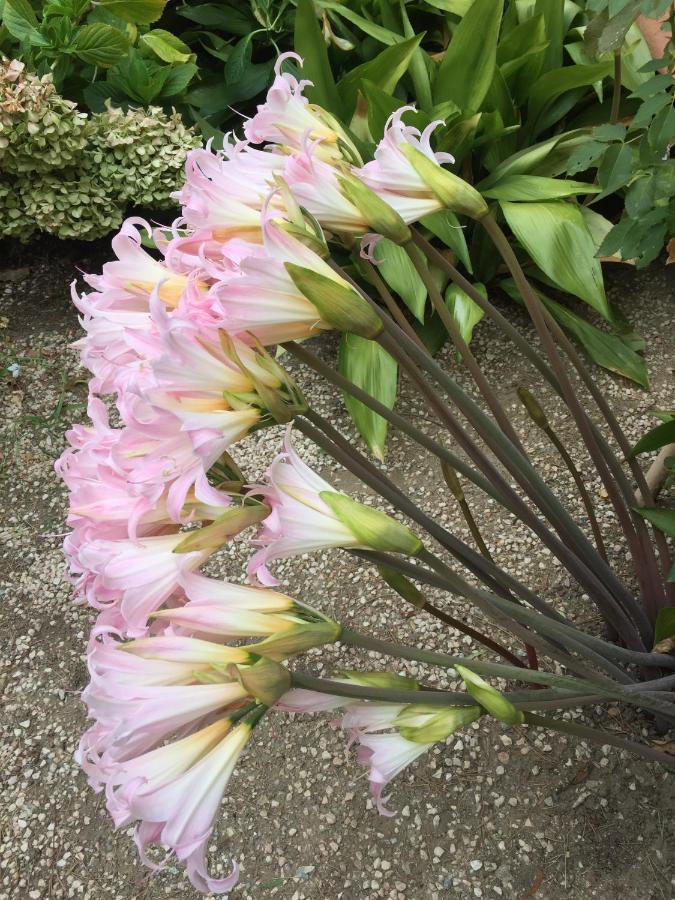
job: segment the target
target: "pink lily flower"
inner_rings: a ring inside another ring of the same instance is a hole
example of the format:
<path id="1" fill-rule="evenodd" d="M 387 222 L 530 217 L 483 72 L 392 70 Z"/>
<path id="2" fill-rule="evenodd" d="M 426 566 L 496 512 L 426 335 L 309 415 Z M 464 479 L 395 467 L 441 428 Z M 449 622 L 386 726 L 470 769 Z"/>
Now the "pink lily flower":
<path id="1" fill-rule="evenodd" d="M 295 625 L 302 625 L 304 620 L 292 614 L 297 606 L 291 598 L 277 592 L 232 584 L 203 576 L 196 573 L 188 573 L 181 580 L 181 584 L 189 601 L 184 605 L 170 609 L 158 610 L 153 616 L 195 634 L 217 636 L 221 638 L 250 637 L 267 637 L 290 629 Z"/>
<path id="2" fill-rule="evenodd" d="M 433 122 L 422 132 L 412 126 L 405 125 L 402 120 L 403 113 L 415 107 L 407 106 L 399 109 L 390 116 L 383 137 L 376 150 L 374 159 L 354 172 L 362 181 L 398 212 L 407 224 L 416 221 L 426 215 L 442 209 L 443 205 L 416 171 L 401 149 L 402 145 L 411 145 L 436 164 L 451 163 L 455 160 L 449 153 L 433 153 L 430 142 L 431 135 L 440 122 Z"/>
<path id="3" fill-rule="evenodd" d="M 187 747 L 180 747 L 154 757 L 130 761 L 112 780 L 123 785 L 135 777 L 137 768 L 147 780 L 142 786 L 131 790 L 123 802 L 129 806 L 125 817 L 120 809 L 115 810 L 121 825 L 140 818 L 135 839 L 143 862 L 153 868 L 159 868 L 147 858 L 146 849 L 150 844 L 160 843 L 169 847 L 178 859 L 185 863 L 189 879 L 196 889 L 203 892 L 228 893 L 238 880 L 238 868 L 235 862 L 232 873 L 223 878 L 212 878 L 208 873 L 205 860 L 206 850 L 220 802 L 240 755 L 250 736 L 251 726 L 245 722 L 237 725 L 211 748 L 204 751 L 219 732 L 216 728 Z M 195 760 L 196 752 L 203 754 Z M 160 773 L 153 776 L 153 769 Z"/>
<path id="4" fill-rule="evenodd" d="M 286 59 L 294 59 L 302 66 L 303 59 L 296 53 L 289 52 L 279 55 L 275 65 L 275 79 L 267 94 L 265 103 L 258 106 L 256 114 L 245 123 L 244 130 L 247 139 L 253 143 L 269 143 L 285 145 L 299 150 L 305 138 L 321 141 L 322 153 L 328 158 L 338 159 L 343 156 L 338 141 L 351 145 L 337 122 L 322 108 L 310 103 L 303 95 L 304 88 L 313 82 L 306 80 L 299 81 L 293 76 L 280 70 Z"/>
<path id="5" fill-rule="evenodd" d="M 290 425 L 284 438 L 284 450 L 274 460 L 265 474 L 266 483 L 250 486 L 250 494 L 261 497 L 272 510 L 271 514 L 262 521 L 260 534 L 251 542 L 262 546 L 250 559 L 247 570 L 250 577 L 256 577 L 262 584 L 273 585 L 277 583 L 266 567 L 270 561 L 337 547 L 387 550 L 415 555 L 423 545 L 411 531 L 386 515 L 354 501 L 340 493 L 303 462 L 292 446 Z M 361 527 L 367 521 L 365 529 Z"/>
<path id="6" fill-rule="evenodd" d="M 397 733 L 377 734 L 361 733 L 358 760 L 369 767 L 369 780 L 372 794 L 381 815 L 389 817 L 394 815 L 394 812 L 386 808 L 382 793 L 387 784 L 416 759 L 432 747 L 434 742 L 424 743 L 408 740 Z"/>
<path id="7" fill-rule="evenodd" d="M 238 335 L 244 342 L 250 332 L 264 345 L 308 337 L 332 327 L 323 321 L 316 308 L 295 285 L 283 264 L 290 263 L 309 269 L 347 288 L 347 282 L 341 278 L 315 253 L 272 221 L 267 220 L 264 225 L 264 257 L 250 257 L 241 263 L 241 277 L 215 287 L 214 292 L 220 303 L 223 315 L 223 326 L 230 334 Z"/>
<path id="8" fill-rule="evenodd" d="M 208 149 L 190 150 L 186 164 L 186 182 L 182 189 L 174 195 L 182 207 L 182 220 L 189 228 L 209 232 L 213 240 L 224 243 L 234 239 L 256 244 L 261 242 L 260 214 L 267 195 L 273 185 L 275 176 L 283 171 L 285 160 L 283 156 L 250 149 L 244 142 L 228 146 L 229 155 L 217 154 Z"/>
<path id="9" fill-rule="evenodd" d="M 141 636 L 146 633 L 148 616 L 177 591 L 183 574 L 199 567 L 209 557 L 209 550 L 175 553 L 175 549 L 185 538 L 185 533 L 173 533 L 134 540 L 96 540 L 82 545 L 72 563 L 74 571 L 82 572 L 79 588 L 92 606 L 99 609 L 116 602 L 126 625 L 127 633 L 133 636 Z"/>

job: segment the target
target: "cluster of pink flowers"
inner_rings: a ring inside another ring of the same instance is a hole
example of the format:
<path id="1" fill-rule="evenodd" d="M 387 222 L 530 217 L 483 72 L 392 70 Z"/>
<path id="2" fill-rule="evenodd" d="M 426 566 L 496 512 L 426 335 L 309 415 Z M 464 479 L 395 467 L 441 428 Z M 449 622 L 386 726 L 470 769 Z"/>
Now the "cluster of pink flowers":
<path id="1" fill-rule="evenodd" d="M 143 220 L 129 219 L 112 242 L 115 258 L 97 275 L 84 276 L 90 290 L 73 296 L 86 335 L 76 345 L 91 376 L 88 426 L 74 426 L 57 467 L 70 492 L 69 533 L 65 543 L 77 599 L 98 611 L 87 654 L 91 680 L 83 695 L 93 723 L 82 739 L 77 757 L 95 789 L 105 791 L 107 806 L 117 827 L 140 821 L 135 836 L 143 861 L 152 866 L 147 845 L 162 844 L 186 864 L 191 883 L 201 891 L 228 891 L 236 881 L 237 871 L 216 879 L 207 873 L 205 851 L 222 794 L 255 723 L 286 688 L 281 661 L 307 646 L 336 639 L 340 629 L 316 611 L 268 587 L 229 584 L 199 571 L 220 546 L 244 529 L 262 522 L 248 576 L 268 586 L 275 583 L 266 566 L 275 559 L 328 547 L 364 547 L 362 533 L 342 512 L 331 486 L 304 465 L 289 443 L 269 468 L 266 483 L 243 490 L 228 450 L 253 430 L 290 419 L 304 407 L 301 393 L 264 347 L 338 326 L 309 283 L 329 284 L 356 305 L 365 302 L 323 259 L 324 239 L 316 223 L 331 237 L 364 237 L 374 223 L 344 187 L 344 179 L 356 178 L 408 223 L 442 206 L 401 149 L 410 146 L 438 165 L 428 139 L 394 115 L 372 161 L 363 166 L 348 136 L 326 112 L 306 102 L 303 83 L 280 70 L 266 100 L 244 127 L 246 141 L 228 141 L 221 153 L 204 148 L 190 153 L 185 186 L 177 196 L 182 214 L 170 227 L 152 229 Z M 360 740 L 378 802 L 383 784 L 430 743 L 402 737 L 405 708 L 358 703 L 347 710 L 342 725 Z M 286 709 L 315 708 L 317 697 L 288 692 Z M 255 640 L 243 646 L 228 646 L 232 638 Z"/>

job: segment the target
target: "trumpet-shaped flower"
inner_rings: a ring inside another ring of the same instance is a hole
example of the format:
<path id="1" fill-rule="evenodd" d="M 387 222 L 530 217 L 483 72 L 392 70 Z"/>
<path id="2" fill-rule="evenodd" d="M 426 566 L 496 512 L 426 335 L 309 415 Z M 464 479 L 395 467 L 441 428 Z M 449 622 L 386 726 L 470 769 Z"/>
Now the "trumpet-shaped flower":
<path id="1" fill-rule="evenodd" d="M 244 342 L 251 333 L 264 345 L 308 337 L 332 326 L 322 318 L 318 309 L 294 282 L 284 264 L 289 263 L 311 271 L 346 289 L 348 284 L 341 278 L 314 252 L 269 219 L 264 226 L 264 240 L 265 256 L 245 259 L 241 265 L 241 277 L 214 287 L 214 293 L 219 301 L 223 316 L 223 326 L 230 334 L 238 335 Z"/>
<path id="2" fill-rule="evenodd" d="M 191 736 L 177 748 L 173 745 L 122 765 L 119 772 L 112 776 L 111 782 L 127 790 L 123 800 L 116 794 L 113 801 L 119 824 L 126 824 L 140 818 L 136 839 L 143 862 L 154 867 L 146 854 L 146 848 L 153 843 L 168 846 L 178 859 L 185 863 L 189 879 L 196 889 L 203 892 L 225 893 L 231 890 L 238 878 L 236 863 L 231 874 L 223 878 L 213 878 L 208 873 L 205 859 L 207 844 L 213 829 L 213 823 L 227 785 L 251 732 L 251 724 L 242 721 L 211 747 L 210 745 L 222 734 L 222 726 L 215 722 L 210 733 Z M 141 779 L 141 785 L 128 788 Z"/>
<path id="3" fill-rule="evenodd" d="M 266 567 L 270 561 L 336 547 L 386 550 L 414 554 L 421 550 L 421 543 L 409 530 L 384 514 L 351 500 L 346 495 L 335 492 L 332 486 L 305 464 L 292 446 L 289 429 L 287 430 L 283 452 L 277 456 L 266 473 L 266 483 L 251 487 L 251 493 L 262 496 L 273 512 L 263 521 L 261 533 L 254 542 L 263 546 L 249 561 L 248 572 L 265 584 L 277 583 Z"/>
<path id="4" fill-rule="evenodd" d="M 369 187 L 398 212 L 405 222 L 410 223 L 443 208 L 443 204 L 426 181 L 422 178 L 405 153 L 405 148 L 409 146 L 422 154 L 435 165 L 455 161 L 449 153 L 434 153 L 430 144 L 431 135 L 440 122 L 433 122 L 422 132 L 412 126 L 405 125 L 401 118 L 404 112 L 415 107 L 401 107 L 389 117 L 384 135 L 375 152 L 375 158 L 354 173 Z"/>
<path id="5" fill-rule="evenodd" d="M 182 553 L 173 552 L 186 536 L 181 533 L 173 533 L 134 540 L 96 540 L 83 544 L 72 564 L 74 571 L 81 571 L 80 588 L 92 607 L 101 608 L 113 603 L 117 604 L 129 635 L 140 636 L 146 632 L 148 616 L 170 597 L 178 588 L 182 575 L 200 566 L 209 555 L 209 551 Z"/>
<path id="6" fill-rule="evenodd" d="M 382 793 L 387 784 L 405 768 L 433 746 L 434 742 L 422 743 L 408 740 L 397 733 L 377 734 L 362 733 L 360 737 L 360 745 L 358 753 L 358 761 L 369 767 L 369 780 L 372 794 L 381 815 L 391 816 L 396 813 L 386 808 Z"/>
<path id="7" fill-rule="evenodd" d="M 305 80 L 300 81 L 288 73 L 281 73 L 282 64 L 288 59 L 293 59 L 302 65 L 302 57 L 290 52 L 279 56 L 275 65 L 275 79 L 268 92 L 265 103 L 258 106 L 256 114 L 245 123 L 244 130 L 247 139 L 253 143 L 271 143 L 285 145 L 298 150 L 306 139 L 321 141 L 321 152 L 328 159 L 341 159 L 345 151 L 353 159 L 358 159 L 358 153 L 340 125 L 327 111 L 309 102 L 303 95 L 304 88 L 313 82 Z"/>
<path id="8" fill-rule="evenodd" d="M 222 243 L 237 240 L 255 244 L 261 241 L 260 217 L 262 208 L 273 184 L 275 176 L 283 171 L 285 160 L 283 156 L 250 149 L 244 142 L 228 146 L 229 155 L 214 153 L 208 149 L 190 150 L 186 164 L 186 183 L 175 196 L 181 205 L 183 220 L 190 228 L 209 232 L 214 240 Z"/>

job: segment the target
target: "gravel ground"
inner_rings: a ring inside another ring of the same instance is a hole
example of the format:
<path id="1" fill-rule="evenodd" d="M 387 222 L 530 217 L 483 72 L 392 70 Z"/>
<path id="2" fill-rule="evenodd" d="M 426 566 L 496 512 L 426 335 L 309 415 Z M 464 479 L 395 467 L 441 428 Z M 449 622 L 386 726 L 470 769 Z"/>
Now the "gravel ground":
<path id="1" fill-rule="evenodd" d="M 399 815 L 385 820 L 372 808 L 363 772 L 325 718 L 269 716 L 265 719 L 233 777 L 211 850 L 211 868 L 225 870 L 232 855 L 240 861 L 243 875 L 233 895 L 239 898 L 442 900 L 446 898 L 611 898 L 667 900 L 672 895 L 672 789 L 663 770 L 607 747 L 589 746 L 547 733 L 477 723 L 421 759 L 394 782 L 391 805 Z M 4 644 L 0 672 L 3 711 L 0 735 L 0 898 L 78 898 L 132 900 L 197 896 L 181 872 L 170 866 L 154 878 L 137 861 L 129 829 L 114 834 L 102 801 L 87 786 L 72 757 L 85 718 L 78 694 L 87 682 L 83 652 L 92 614 L 72 605 L 60 549 L 66 495 L 52 468 L 67 423 L 83 418 L 86 378 L 68 347 L 79 331 L 67 289 L 75 267 L 97 269 L 104 258 L 101 249 L 55 251 L 47 247 L 12 261 L 13 272 L 0 272 L 0 382 L 5 406 L 2 418 L 2 524 L 0 632 Z M 469 642 L 419 613 L 413 615 L 373 574 L 350 557 L 336 552 L 276 565 L 283 587 L 362 631 L 449 652 L 467 652 Z M 609 273 L 612 298 L 646 339 L 653 393 L 597 371 L 632 440 L 655 423 L 648 410 L 672 406 L 673 273 L 655 267 L 646 275 L 624 270 Z M 495 557 L 590 628 L 598 625 L 586 600 L 545 551 L 493 505 L 468 491 L 471 504 Z M 527 425 L 515 399 L 514 386 L 525 382 L 544 396 L 531 372 L 489 324 L 478 327 L 474 351 L 500 393 L 540 469 L 573 508 L 579 507 L 572 485 L 541 436 Z M 386 471 L 430 512 L 468 539 L 430 458 L 421 459 L 406 441 L 392 434 Z M 320 674 L 336 665 L 384 668 L 384 659 L 338 646 L 308 655 L 307 667 Z M 280 430 L 262 432 L 243 445 L 237 457 L 250 478 L 260 474 L 280 443 Z M 353 434 L 338 398 L 309 374 L 299 376 L 312 403 L 346 433 Z M 619 570 L 627 563 L 599 484 L 590 482 L 609 549 Z M 363 498 L 359 485 L 335 472 L 320 453 L 298 440 L 307 461 L 341 487 Z M 241 580 L 247 548 L 238 542 L 220 556 L 213 570 Z M 613 727 L 625 735 L 648 735 L 648 723 L 624 709 L 609 708 Z M 578 442 L 556 403 L 547 398 L 549 414 L 576 460 L 584 460 Z M 399 406 L 432 434 L 435 428 L 404 388 Z M 454 682 L 410 663 L 397 669 L 444 687 Z M 468 615 L 456 600 L 433 597 L 449 611 Z M 332 358 L 336 345 L 331 337 L 322 339 L 321 353 Z M 467 619 L 480 626 L 480 614 Z"/>

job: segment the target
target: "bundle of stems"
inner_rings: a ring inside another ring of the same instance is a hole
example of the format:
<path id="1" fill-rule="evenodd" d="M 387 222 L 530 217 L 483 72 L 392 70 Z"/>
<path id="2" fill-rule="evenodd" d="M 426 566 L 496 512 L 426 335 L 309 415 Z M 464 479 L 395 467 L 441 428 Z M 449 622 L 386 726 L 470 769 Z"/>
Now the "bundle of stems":
<path id="1" fill-rule="evenodd" d="M 437 459 L 450 491 L 458 503 L 476 545 L 476 549 L 437 522 L 318 412 L 311 408 L 295 420 L 295 427 L 370 489 L 431 536 L 438 545 L 438 552 L 423 551 L 415 564 L 388 553 L 352 551 L 384 572 L 397 574 L 387 581 L 417 606 L 466 635 L 505 662 L 475 669 L 535 686 L 556 685 L 549 690 L 532 690 L 516 702 L 525 709 L 550 709 L 620 701 L 641 707 L 656 716 L 662 727 L 675 723 L 675 656 L 652 651 L 658 613 L 673 604 L 675 585 L 666 579 L 671 565 L 665 535 L 649 526 L 635 508 L 635 491 L 640 490 L 646 506 L 655 502 L 619 422 L 574 347 L 542 305 L 493 214 L 480 219 L 517 285 L 538 337 L 542 353 L 415 228 L 405 248 L 463 364 L 478 389 L 482 403 L 477 403 L 445 367 L 431 356 L 373 265 L 359 258 L 358 266 L 377 291 L 374 298 L 339 266 L 330 264 L 367 299 L 383 325 L 376 340 L 395 360 L 446 437 L 432 438 L 411 419 L 385 405 L 316 355 L 305 343 L 285 342 L 284 348 L 334 386 L 370 409 Z M 496 393 L 463 337 L 431 273 L 434 266 L 474 300 L 563 401 L 611 503 L 629 551 L 634 577 L 628 584 L 611 567 L 586 481 L 529 391 L 518 392 L 533 421 L 547 433 L 570 472 L 583 504 L 592 540 L 537 470 Z M 605 624 L 605 636 L 587 633 L 536 592 L 498 564 L 489 552 L 461 487 L 464 478 L 527 527 L 573 577 Z M 527 661 L 489 635 L 431 605 L 412 582 L 461 598 L 524 645 Z M 393 656 L 449 666 L 452 659 L 342 632 L 347 640 Z M 395 692 L 345 686 L 295 673 L 296 684 L 356 696 L 396 700 Z M 547 717 L 547 726 L 593 737 L 590 730 Z M 596 424 L 582 400 L 582 384 L 603 425 Z M 669 756 L 642 746 L 639 752 L 670 764 Z M 444 703 L 442 691 L 425 694 L 430 702 Z M 597 732 L 597 739 L 608 740 L 608 732 Z M 530 724 L 544 724 L 530 714 Z M 553 667 L 562 677 L 543 670 Z"/>

